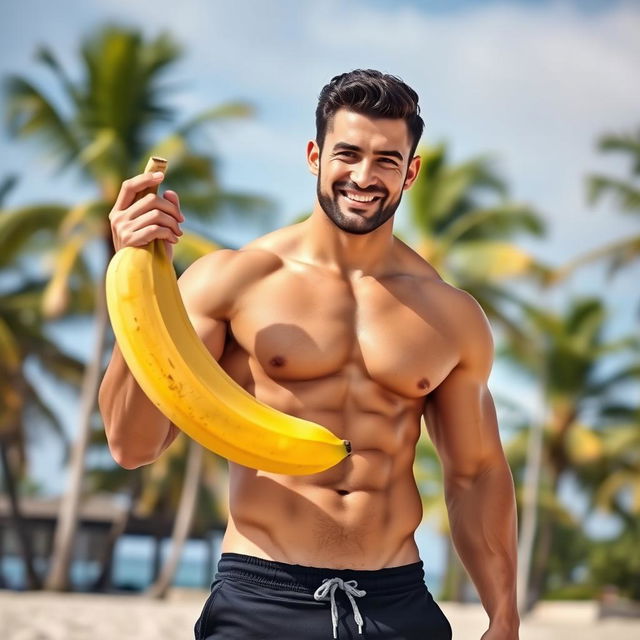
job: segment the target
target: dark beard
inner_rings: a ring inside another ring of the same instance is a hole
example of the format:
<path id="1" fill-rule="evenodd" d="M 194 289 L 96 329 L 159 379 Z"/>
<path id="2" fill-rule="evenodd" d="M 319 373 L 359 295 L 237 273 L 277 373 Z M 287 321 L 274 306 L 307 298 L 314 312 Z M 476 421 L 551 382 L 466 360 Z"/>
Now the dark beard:
<path id="1" fill-rule="evenodd" d="M 395 213 L 400 203 L 402 195 L 394 202 L 384 205 L 387 194 L 380 198 L 377 210 L 365 218 L 361 212 L 356 212 L 356 219 L 348 217 L 342 212 L 338 203 L 339 191 L 350 190 L 364 194 L 371 193 L 382 196 L 380 189 L 371 189 L 363 190 L 358 188 L 354 183 L 348 182 L 334 184 L 334 194 L 322 193 L 320 186 L 321 182 L 319 171 L 317 182 L 317 197 L 321 207 L 329 219 L 339 228 L 348 233 L 359 235 L 371 233 L 390 219 Z"/>

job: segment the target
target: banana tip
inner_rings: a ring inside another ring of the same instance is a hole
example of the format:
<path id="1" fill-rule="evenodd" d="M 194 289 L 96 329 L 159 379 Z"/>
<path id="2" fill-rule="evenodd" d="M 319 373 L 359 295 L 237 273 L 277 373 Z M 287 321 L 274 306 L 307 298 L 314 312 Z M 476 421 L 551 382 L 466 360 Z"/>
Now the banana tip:
<path id="1" fill-rule="evenodd" d="M 348 440 L 343 440 L 347 453 L 347 455 L 350 455 L 352 451 L 352 446 L 350 441 Z"/>

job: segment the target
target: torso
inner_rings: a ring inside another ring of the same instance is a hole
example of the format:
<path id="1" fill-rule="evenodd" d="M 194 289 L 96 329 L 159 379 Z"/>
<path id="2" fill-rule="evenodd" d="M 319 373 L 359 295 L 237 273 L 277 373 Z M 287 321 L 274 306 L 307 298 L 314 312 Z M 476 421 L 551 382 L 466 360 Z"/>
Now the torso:
<path id="1" fill-rule="evenodd" d="M 336 568 L 375 569 L 412 563 L 420 559 L 413 535 L 422 518 L 422 505 L 412 472 L 425 398 L 459 362 L 455 337 L 443 303 L 449 288 L 429 265 L 396 239 L 397 268 L 381 277 L 349 277 L 300 260 L 296 254 L 296 227 L 289 227 L 251 245 L 277 254 L 281 265 L 242 294 L 228 323 L 229 336 L 220 364 L 235 380 L 257 398 L 282 411 L 317 422 L 353 444 L 352 454 L 330 470 L 306 476 L 287 476 L 258 471 L 230 462 L 229 520 L 221 551 L 242 553 L 287 563 Z"/>

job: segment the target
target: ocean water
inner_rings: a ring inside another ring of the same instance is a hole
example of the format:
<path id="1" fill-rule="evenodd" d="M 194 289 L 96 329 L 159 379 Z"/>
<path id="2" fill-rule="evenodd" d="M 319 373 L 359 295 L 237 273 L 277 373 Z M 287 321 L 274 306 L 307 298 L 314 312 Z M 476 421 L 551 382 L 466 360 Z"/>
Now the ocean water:
<path id="1" fill-rule="evenodd" d="M 112 577 L 113 589 L 136 592 L 145 590 L 152 583 L 154 544 L 152 539 L 136 536 L 122 536 L 116 545 Z M 173 582 L 174 586 L 188 588 L 209 589 L 216 569 L 221 541 L 221 534 L 207 542 L 200 540 L 190 540 L 185 545 L 179 565 Z M 439 554 L 441 550 L 437 538 L 418 532 L 416 539 L 421 555 L 425 563 L 425 582 L 434 597 L 439 593 L 442 573 L 439 566 L 429 562 L 429 558 Z M 73 564 L 71 574 L 72 582 L 76 591 L 86 591 L 97 577 L 100 568 L 97 562 L 78 559 Z M 0 568 L 7 586 L 12 589 L 25 589 L 25 572 L 21 558 L 14 556 L 4 556 L 0 562 Z M 37 558 L 36 568 L 42 576 L 46 571 L 47 561 L 43 558 Z M 170 543 L 166 539 L 161 548 L 162 563 L 167 559 L 170 549 Z"/>

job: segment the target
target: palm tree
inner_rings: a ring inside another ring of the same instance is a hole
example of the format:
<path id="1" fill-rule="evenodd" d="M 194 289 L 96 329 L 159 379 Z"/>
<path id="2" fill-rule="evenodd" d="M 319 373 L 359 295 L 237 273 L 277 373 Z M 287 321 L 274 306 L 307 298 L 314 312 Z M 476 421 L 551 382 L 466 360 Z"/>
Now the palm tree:
<path id="1" fill-rule="evenodd" d="M 422 169 L 408 195 L 412 225 L 411 234 L 418 233 L 418 239 L 413 243 L 417 250 L 440 274 L 446 281 L 471 293 L 479 302 L 489 317 L 503 327 L 509 340 L 526 343 L 528 338 L 519 324 L 504 309 L 505 303 L 513 304 L 513 299 L 506 294 L 505 282 L 516 277 L 535 277 L 537 281 L 544 282 L 550 270 L 512 242 L 514 235 L 523 232 L 540 236 L 546 231 L 541 218 L 531 207 L 509 200 L 507 187 L 503 179 L 496 173 L 487 157 L 476 157 L 454 166 L 448 162 L 446 145 L 442 143 L 435 146 L 420 148 L 418 152 L 422 159 Z M 448 550 L 443 597 L 462 599 L 466 577 L 451 545 Z M 441 517 L 440 529 L 450 545 L 447 523 Z"/>
<path id="2" fill-rule="evenodd" d="M 640 602 L 640 556 L 637 551 L 637 541 L 640 534 L 640 406 L 618 401 L 603 406 L 598 420 L 597 433 L 601 441 L 602 455 L 591 465 L 578 471 L 578 479 L 589 491 L 591 512 L 598 511 L 613 514 L 621 525 L 621 529 L 616 538 L 595 549 L 590 560 L 592 575 L 603 586 L 613 582 L 629 597 Z"/>
<path id="3" fill-rule="evenodd" d="M 179 190 L 185 214 L 207 223 L 225 209 L 248 213 L 266 209 L 266 202 L 261 198 L 222 191 L 218 183 L 214 158 L 197 148 L 207 124 L 227 118 L 249 116 L 253 110 L 241 102 L 209 109 L 178 125 L 174 125 L 175 113 L 164 103 L 170 88 L 162 84 L 163 73 L 181 56 L 180 47 L 165 33 L 147 42 L 137 30 L 107 25 L 84 40 L 81 49 L 84 78 L 75 83 L 48 48 L 40 48 L 36 57 L 53 74 L 64 99 L 59 104 L 28 79 L 13 75 L 5 81 L 7 116 L 10 132 L 18 137 L 35 137 L 43 143 L 43 150 L 56 159 L 61 169 L 74 168 L 97 187 L 98 198 L 69 208 L 60 226 L 53 271 L 45 296 L 45 314 L 54 317 L 64 312 L 66 293 L 75 268 L 91 242 L 100 242 L 108 259 L 114 252 L 107 216 L 123 180 L 141 171 L 149 155 L 161 155 L 169 160 L 170 169 L 165 186 Z M 71 557 L 84 471 L 84 461 L 102 368 L 108 322 L 104 292 L 105 263 L 101 266 L 95 285 L 95 341 L 82 384 L 80 419 L 71 455 L 69 487 L 63 499 L 55 537 L 53 557 L 47 581 L 48 589 L 68 589 Z"/>
<path id="4" fill-rule="evenodd" d="M 18 483 L 26 468 L 26 442 L 40 423 L 57 436 L 66 451 L 68 445 L 64 428 L 43 397 L 40 389 L 26 376 L 25 365 L 27 360 L 35 360 L 43 372 L 74 389 L 81 378 L 83 364 L 60 350 L 47 336 L 40 311 L 47 281 L 23 274 L 20 259 L 29 263 L 41 249 L 32 241 L 34 228 L 51 237 L 63 211 L 56 206 L 40 205 L 18 210 L 0 209 L 0 269 L 17 277 L 16 283 L 0 291 L 0 456 L 2 460 L 3 484 L 8 496 L 16 539 L 23 555 L 28 588 L 39 588 L 41 581 L 35 567 L 30 535 L 21 513 Z M 75 311 L 87 310 L 90 301 L 86 277 L 74 283 L 70 302 Z M 10 190 L 1 188 L 0 204 Z M 3 182 L 8 187 L 15 183 L 15 179 L 8 179 Z M 33 420 L 34 410 L 41 420 Z"/>
<path id="5" fill-rule="evenodd" d="M 611 195 L 622 213 L 636 215 L 640 214 L 640 158 L 640 128 L 635 132 L 627 134 L 605 134 L 597 142 L 598 149 L 603 152 L 621 152 L 627 154 L 631 163 L 631 175 L 627 181 L 621 179 L 599 174 L 587 176 L 587 199 L 589 204 L 594 205 L 604 196 Z M 557 269 L 553 276 L 556 281 L 565 278 L 580 266 L 600 260 L 608 261 L 611 274 L 640 257 L 640 233 L 629 237 L 624 237 L 575 258 L 563 266 Z"/>
<path id="6" fill-rule="evenodd" d="M 66 452 L 68 444 L 64 428 L 41 394 L 41 390 L 26 376 L 25 365 L 26 359 L 37 359 L 38 364 L 50 379 L 55 379 L 73 388 L 78 384 L 82 373 L 83 363 L 64 353 L 45 335 L 44 328 L 37 310 L 41 304 L 43 290 L 47 282 L 41 281 L 21 284 L 0 296 L 0 412 L 0 454 L 2 458 L 3 484 L 9 498 L 17 541 L 21 549 L 27 573 L 29 588 L 40 588 L 40 578 L 34 570 L 33 553 L 30 543 L 30 536 L 21 514 L 17 479 L 25 473 L 27 459 L 26 443 L 35 428 L 42 424 L 54 433 L 62 443 Z M 39 421 L 34 421 L 33 411 L 39 416 Z M 24 317 L 31 317 L 26 323 Z"/>
<path id="7" fill-rule="evenodd" d="M 414 244 L 419 253 L 449 282 L 470 292 L 480 303 L 490 317 L 499 322 L 513 335 L 520 335 L 519 327 L 501 310 L 504 300 L 501 286 L 506 280 L 519 276 L 534 276 L 541 282 L 551 271 L 511 241 L 519 232 L 542 236 L 546 227 L 538 213 L 529 206 L 508 200 L 507 186 L 491 165 L 489 158 L 483 156 L 471 159 L 458 165 L 448 163 L 446 146 L 442 143 L 432 147 L 423 147 L 418 151 L 423 161 L 421 172 L 408 195 L 412 222 L 411 233 L 418 232 L 419 238 Z M 487 199 L 490 204 L 482 204 Z"/>
<path id="8" fill-rule="evenodd" d="M 602 302 L 596 299 L 573 300 L 563 316 L 520 301 L 521 307 L 526 312 L 525 321 L 532 338 L 528 344 L 518 342 L 505 345 L 503 354 L 544 384 L 543 395 L 546 401 L 546 422 L 542 426 L 543 437 L 541 487 L 541 498 L 556 495 L 559 483 L 564 474 L 597 460 L 602 454 L 601 442 L 596 433 L 584 420 L 591 408 L 607 402 L 616 386 L 640 377 L 640 367 L 636 363 L 619 365 L 612 373 L 602 375 L 599 366 L 603 357 L 637 348 L 638 340 L 634 337 L 606 342 L 603 337 L 606 315 Z M 554 509 L 546 509 L 540 513 L 540 523 L 537 528 L 538 544 L 531 579 L 526 581 L 524 599 L 527 587 L 532 590 L 524 605 L 528 608 L 533 605 L 545 589 L 548 562 L 556 526 L 553 517 Z"/>

